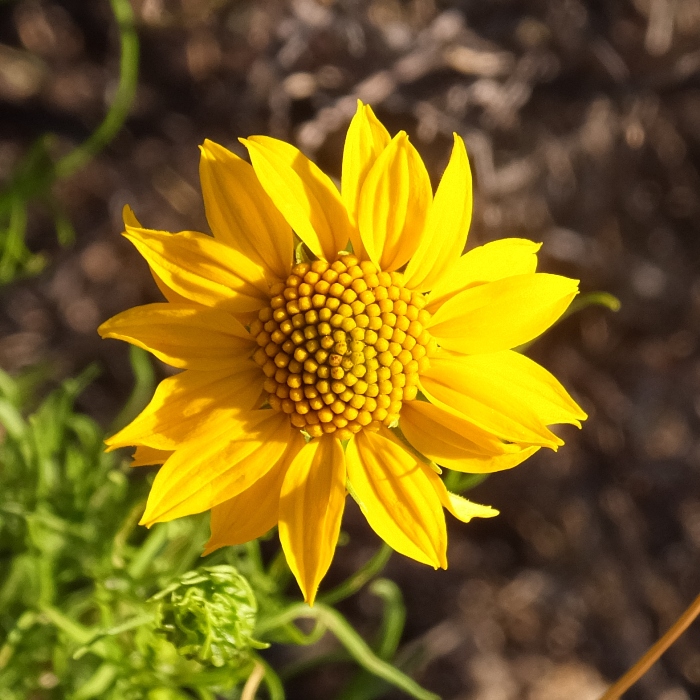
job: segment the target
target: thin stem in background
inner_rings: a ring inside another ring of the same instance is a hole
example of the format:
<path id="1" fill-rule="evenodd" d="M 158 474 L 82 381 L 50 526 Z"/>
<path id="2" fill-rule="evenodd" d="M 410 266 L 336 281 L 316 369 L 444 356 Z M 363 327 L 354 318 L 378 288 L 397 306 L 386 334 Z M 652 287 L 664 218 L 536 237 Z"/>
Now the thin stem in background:
<path id="1" fill-rule="evenodd" d="M 601 696 L 600 700 L 617 700 L 635 683 L 641 678 L 690 625 L 700 613 L 700 594 L 664 635 L 615 683 Z"/>
<path id="2" fill-rule="evenodd" d="M 263 682 L 265 683 L 271 700 L 285 700 L 285 693 L 283 685 L 278 675 L 270 665 L 265 660 L 260 657 L 257 657 L 257 662 L 263 666 L 264 670 Z"/>
<path id="3" fill-rule="evenodd" d="M 390 664 L 379 658 L 339 612 L 319 602 L 313 607 L 300 603 L 291 606 L 282 612 L 259 623 L 256 632 L 259 637 L 296 619 L 303 618 L 311 618 L 334 634 L 334 635 L 353 659 L 362 667 L 372 674 L 395 686 L 417 700 L 440 700 L 438 696 L 423 688 L 412 679 Z"/>
<path id="4" fill-rule="evenodd" d="M 55 167 L 55 174 L 57 178 L 67 177 L 83 167 L 113 139 L 122 127 L 127 117 L 136 93 L 139 67 L 139 41 L 134 26 L 134 17 L 130 0 L 110 0 L 111 7 L 119 28 L 121 49 L 119 82 L 117 90 L 108 112 L 100 126 L 80 145 L 59 161 Z"/>
<path id="5" fill-rule="evenodd" d="M 382 543 L 380 548 L 365 565 L 343 582 L 329 592 L 319 596 L 319 600 L 328 605 L 334 605 L 359 591 L 370 580 L 381 572 L 386 565 L 393 551 L 386 543 Z"/>

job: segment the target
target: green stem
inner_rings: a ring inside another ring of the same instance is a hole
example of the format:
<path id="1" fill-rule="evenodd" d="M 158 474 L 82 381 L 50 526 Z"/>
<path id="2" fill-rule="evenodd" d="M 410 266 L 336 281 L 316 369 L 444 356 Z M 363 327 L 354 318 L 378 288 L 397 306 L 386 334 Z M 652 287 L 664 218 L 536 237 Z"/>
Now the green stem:
<path id="1" fill-rule="evenodd" d="M 377 656 L 386 661 L 392 660 L 397 649 L 404 627 L 406 616 L 406 612 L 401 591 L 395 583 L 387 579 L 378 579 L 371 584 L 370 589 L 372 593 L 382 598 L 385 603 L 382 622 L 377 642 L 373 645 Z M 386 693 L 386 686 L 383 681 L 369 675 L 365 669 L 360 669 L 350 681 L 337 700 L 367 700 L 382 695 L 382 688 Z"/>
<path id="2" fill-rule="evenodd" d="M 145 574 L 155 557 L 168 540 L 168 528 L 163 524 L 158 524 L 155 529 L 151 531 L 140 549 L 135 555 L 127 569 L 127 572 L 133 580 L 139 580 Z"/>
<path id="3" fill-rule="evenodd" d="M 113 13 L 119 27 L 121 50 L 119 85 L 109 110 L 100 126 L 80 145 L 59 161 L 54 168 L 57 178 L 69 176 L 84 166 L 110 142 L 122 127 L 128 115 L 136 93 L 138 78 L 139 54 L 139 41 L 134 26 L 134 17 L 132 8 L 129 0 L 110 0 Z"/>
<path id="4" fill-rule="evenodd" d="M 447 472 L 444 482 L 447 490 L 453 493 L 460 494 L 465 492 L 475 487 L 480 484 L 488 478 L 489 474 L 467 474 L 451 470 Z"/>
<path id="5" fill-rule="evenodd" d="M 572 302 L 562 316 L 560 321 L 575 313 L 589 306 L 594 305 L 604 306 L 611 311 L 615 312 L 619 311 L 621 307 L 621 301 L 611 293 L 600 291 L 578 295 Z"/>
<path id="6" fill-rule="evenodd" d="M 130 363 L 134 378 L 134 387 L 127 401 L 112 424 L 110 432 L 116 432 L 132 421 L 144 408 L 152 398 L 155 381 L 155 373 L 148 352 L 136 346 L 130 346 L 129 353 Z"/>
<path id="7" fill-rule="evenodd" d="M 267 688 L 271 700 L 285 700 L 285 695 L 284 688 L 279 676 L 269 664 L 265 660 L 258 656 L 255 657 L 258 663 L 262 664 L 265 670 L 263 681 Z"/>
<path id="8" fill-rule="evenodd" d="M 342 583 L 327 593 L 319 597 L 320 601 L 328 605 L 334 605 L 359 591 L 367 583 L 384 569 L 393 551 L 387 544 L 382 543 L 381 547 L 366 564 Z"/>
<path id="9" fill-rule="evenodd" d="M 620 300 L 612 294 L 605 292 L 599 291 L 580 295 L 575 298 L 564 313 L 560 316 L 550 328 L 552 328 L 575 313 L 592 305 L 597 305 L 605 307 L 611 311 L 616 312 L 620 310 L 621 306 Z M 513 349 L 521 353 L 526 352 L 537 339 L 536 338 Z"/>
<path id="10" fill-rule="evenodd" d="M 263 622 L 258 628 L 258 635 L 298 618 L 312 618 L 329 629 L 358 664 L 371 673 L 395 686 L 417 700 L 440 700 L 438 696 L 424 689 L 413 680 L 375 655 L 370 648 L 358 634 L 337 611 L 321 603 L 317 603 L 313 608 L 300 603 L 292 606 L 280 614 Z"/>
<path id="11" fill-rule="evenodd" d="M 12 199 L 9 220 L 9 225 L 3 234 L 0 259 L 0 283 L 5 283 L 11 281 L 18 263 L 20 263 L 25 252 L 24 243 L 24 234 L 26 230 L 27 218 L 26 203 L 17 196 Z"/>
<path id="12" fill-rule="evenodd" d="M 401 591 L 397 584 L 387 579 L 378 579 L 371 584 L 370 592 L 383 599 L 385 605 L 382 625 L 376 650 L 377 655 L 381 658 L 387 660 L 391 659 L 396 652 L 406 622 L 406 611 Z"/>
<path id="13" fill-rule="evenodd" d="M 5 668 L 11 659 L 16 648 L 23 638 L 25 632 L 38 622 L 38 614 L 33 611 L 25 611 L 20 617 L 14 626 L 7 635 L 4 645 L 0 649 L 0 671 Z"/>
<path id="14" fill-rule="evenodd" d="M 280 670 L 280 677 L 285 681 L 312 670 L 318 667 L 333 663 L 347 662 L 351 660 L 349 654 L 343 648 L 309 658 L 290 663 Z"/>
<path id="15" fill-rule="evenodd" d="M 84 645 L 91 641 L 94 635 L 93 631 L 81 625 L 65 615 L 53 606 L 45 605 L 41 605 L 41 612 L 50 622 L 64 633 L 75 642 L 79 644 Z"/>

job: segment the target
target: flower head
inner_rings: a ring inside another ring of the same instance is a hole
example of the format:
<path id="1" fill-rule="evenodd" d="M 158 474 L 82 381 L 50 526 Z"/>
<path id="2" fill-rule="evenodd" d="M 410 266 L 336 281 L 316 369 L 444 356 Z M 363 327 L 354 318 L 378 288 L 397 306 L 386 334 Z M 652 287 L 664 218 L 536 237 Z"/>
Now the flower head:
<path id="1" fill-rule="evenodd" d="M 434 197 L 423 161 L 403 131 L 392 139 L 369 107 L 360 103 L 345 140 L 340 193 L 331 179 L 292 145 L 260 135 L 243 140 L 253 165 L 208 140 L 202 147 L 201 176 L 206 212 L 214 236 L 190 232 L 171 234 L 142 228 L 129 209 L 125 210 L 125 234 L 145 257 L 167 302 L 132 308 L 101 325 L 100 334 L 139 345 L 182 372 L 161 382 L 150 405 L 128 426 L 108 441 L 110 448 L 136 445 L 134 464 L 160 464 L 142 522 L 147 525 L 211 509 L 211 537 L 206 551 L 258 537 L 277 524 L 283 549 L 306 599 L 311 602 L 333 558 L 347 492 L 357 501 L 372 528 L 397 551 L 434 567 L 446 567 L 445 508 L 460 520 L 497 515 L 497 511 L 446 492 L 438 467 L 483 474 L 515 466 L 542 447 L 556 448 L 563 443 L 547 426 L 559 423 L 579 424 L 586 416 L 550 372 L 512 349 L 537 337 L 561 316 L 578 291 L 576 280 L 535 272 L 538 244 L 522 239 L 503 239 L 463 253 L 470 223 L 472 204 L 470 168 L 462 139 L 455 134 L 453 151 Z"/>

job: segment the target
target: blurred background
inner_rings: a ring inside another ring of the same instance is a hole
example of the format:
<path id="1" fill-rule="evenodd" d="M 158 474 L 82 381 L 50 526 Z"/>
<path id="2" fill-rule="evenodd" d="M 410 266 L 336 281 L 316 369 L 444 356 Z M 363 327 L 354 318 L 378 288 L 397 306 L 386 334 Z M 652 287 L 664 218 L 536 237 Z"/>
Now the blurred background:
<path id="1" fill-rule="evenodd" d="M 344 135 L 358 98 L 370 104 L 392 133 L 405 128 L 427 164 L 435 185 L 448 159 L 453 130 L 465 137 L 475 176 L 475 212 L 468 248 L 507 235 L 543 241 L 540 270 L 580 278 L 583 291 L 606 290 L 621 298 L 620 313 L 591 307 L 563 321 L 528 353 L 557 375 L 591 416 L 582 430 L 562 429 L 566 445 L 557 453 L 538 454 L 516 470 L 492 476 L 469 495 L 502 511 L 498 518 L 466 525 L 450 522 L 449 570 L 434 572 L 395 555 L 385 571 L 404 591 L 409 618 L 403 642 L 422 648 L 417 680 L 447 700 L 593 700 L 642 653 L 700 591 L 700 0 L 133 0 L 142 58 L 138 86 L 126 125 L 98 157 L 70 176 L 48 184 L 27 208 L 25 250 L 1 253 L 0 367 L 12 373 L 44 362 L 58 381 L 97 359 L 103 374 L 80 396 L 79 407 L 107 427 L 118 413 L 134 385 L 126 345 L 97 338 L 98 323 L 128 307 L 160 299 L 146 266 L 120 234 L 122 205 L 129 203 L 147 228 L 208 231 L 198 183 L 198 144 L 208 137 L 243 155 L 237 137 L 263 133 L 292 141 L 338 179 Z M 0 181 L 6 192 L 37 158 L 59 159 L 91 134 L 109 108 L 119 79 L 119 34 L 107 0 L 7 0 L 0 4 Z M 626 697 L 633 699 L 688 700 L 700 696 L 700 631 L 692 628 Z M 326 585 L 339 581 L 369 557 L 379 543 L 352 506 L 344 523 L 350 542 L 338 552 Z M 290 683 L 288 697 L 313 700 L 332 697 L 345 670 L 329 666 Z M 359 630 L 374 628 L 380 607 L 366 592 L 341 606 Z"/>

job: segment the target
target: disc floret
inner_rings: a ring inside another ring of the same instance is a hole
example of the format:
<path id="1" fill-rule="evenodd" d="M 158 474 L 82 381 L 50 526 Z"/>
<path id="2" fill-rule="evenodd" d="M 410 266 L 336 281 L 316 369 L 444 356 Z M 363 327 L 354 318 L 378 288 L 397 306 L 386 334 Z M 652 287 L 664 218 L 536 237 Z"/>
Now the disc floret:
<path id="1" fill-rule="evenodd" d="M 416 399 L 419 372 L 425 370 L 435 343 L 425 327 L 430 318 L 423 295 L 404 288 L 402 273 L 382 272 L 370 261 L 359 261 L 355 255 L 348 254 L 331 263 L 322 260 L 294 265 L 286 281 L 272 286 L 270 305 L 262 309 L 249 329 L 259 345 L 253 357 L 266 376 L 264 386 L 271 408 L 289 414 L 291 423 L 312 437 L 334 432 L 339 439 L 347 439 L 364 428 L 375 429 L 381 424 L 390 425 L 398 420 L 402 402 Z"/>

